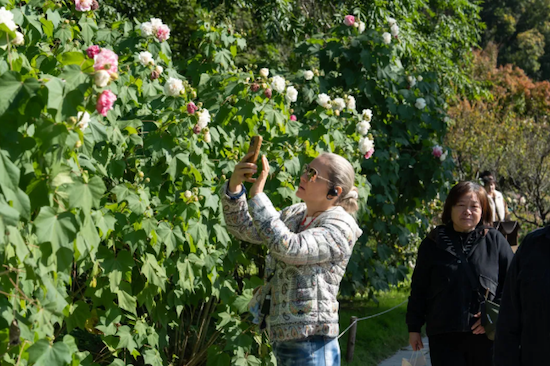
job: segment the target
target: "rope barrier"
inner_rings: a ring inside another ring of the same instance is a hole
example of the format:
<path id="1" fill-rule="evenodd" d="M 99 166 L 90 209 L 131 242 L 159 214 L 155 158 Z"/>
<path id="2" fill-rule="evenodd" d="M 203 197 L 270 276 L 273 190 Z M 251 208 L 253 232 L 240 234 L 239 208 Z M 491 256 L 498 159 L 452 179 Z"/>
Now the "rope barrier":
<path id="1" fill-rule="evenodd" d="M 404 304 L 408 302 L 408 299 L 395 306 L 394 307 L 379 313 L 354 320 L 337 338 L 338 339 L 344 335 L 352 326 L 360 321 L 376 317 L 384 314 L 394 310 L 398 308 Z"/>

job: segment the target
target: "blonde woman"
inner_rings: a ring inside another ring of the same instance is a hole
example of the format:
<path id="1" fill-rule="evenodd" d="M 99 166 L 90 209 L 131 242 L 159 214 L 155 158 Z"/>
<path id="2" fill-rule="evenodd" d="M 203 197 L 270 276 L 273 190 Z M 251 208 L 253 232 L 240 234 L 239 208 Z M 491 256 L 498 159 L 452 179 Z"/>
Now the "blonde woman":
<path id="1" fill-rule="evenodd" d="M 353 215 L 358 209 L 358 194 L 353 167 L 345 158 L 335 154 L 324 153 L 304 167 L 296 194 L 303 202 L 277 211 L 263 190 L 270 169 L 266 156 L 261 157 L 263 167 L 257 178 L 246 178 L 247 173 L 254 175 L 257 171 L 257 165 L 246 161 L 250 153 L 236 166 L 229 182 L 223 187 L 222 196 L 223 207 L 227 229 L 240 240 L 268 246 L 269 252 L 266 261 L 266 283 L 259 292 L 270 299 L 265 321 L 278 365 L 325 366 L 340 365 L 340 351 L 337 338 L 339 333 L 337 292 L 354 245 L 362 232 L 359 228 Z M 247 202 L 243 181 L 253 183 Z M 258 311 L 258 304 L 252 303 L 249 308 Z"/>

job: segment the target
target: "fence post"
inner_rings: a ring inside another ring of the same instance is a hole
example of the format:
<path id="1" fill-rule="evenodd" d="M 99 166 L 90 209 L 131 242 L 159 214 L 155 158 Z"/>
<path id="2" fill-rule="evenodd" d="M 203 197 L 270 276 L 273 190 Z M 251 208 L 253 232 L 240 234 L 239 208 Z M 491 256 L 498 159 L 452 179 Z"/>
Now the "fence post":
<path id="1" fill-rule="evenodd" d="M 353 359 L 355 344 L 356 339 L 357 323 L 357 317 L 355 316 L 351 316 L 350 323 L 352 325 L 349 332 L 347 347 L 346 354 L 346 361 L 347 363 L 351 363 Z"/>

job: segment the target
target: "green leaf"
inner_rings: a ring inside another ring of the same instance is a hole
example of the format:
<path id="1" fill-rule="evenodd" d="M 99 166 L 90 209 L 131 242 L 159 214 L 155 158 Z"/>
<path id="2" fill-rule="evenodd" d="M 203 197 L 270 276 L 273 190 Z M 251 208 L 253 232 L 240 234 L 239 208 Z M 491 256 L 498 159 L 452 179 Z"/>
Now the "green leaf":
<path id="1" fill-rule="evenodd" d="M 53 38 L 54 24 L 50 21 L 44 18 L 41 18 L 40 21 L 41 24 L 44 32 L 48 38 Z"/>
<path id="2" fill-rule="evenodd" d="M 61 28 L 58 28 L 54 35 L 55 38 L 59 38 L 62 43 L 66 43 L 73 40 L 73 32 L 72 28 L 68 25 L 64 24 L 62 24 Z"/>
<path id="3" fill-rule="evenodd" d="M 88 15 L 84 14 L 83 14 L 79 22 L 79 24 L 81 28 L 81 34 L 84 40 L 87 45 L 91 44 L 93 38 L 98 28 L 97 25 L 93 19 L 86 16 Z"/>
<path id="4" fill-rule="evenodd" d="M 62 20 L 61 16 L 60 16 L 58 11 L 53 11 L 50 9 L 49 8 L 46 12 L 46 15 L 47 19 L 53 23 L 54 28 L 56 28 L 58 27 Z"/>
<path id="5" fill-rule="evenodd" d="M 33 363 L 36 366 L 63 366 L 68 364 L 71 362 L 72 358 L 71 352 L 68 346 L 62 342 L 55 342 L 52 347 L 46 339 L 40 339 L 30 347 L 27 351 L 29 355 L 29 363 Z"/>
<path id="6" fill-rule="evenodd" d="M 63 101 L 64 89 L 64 84 L 62 80 L 58 78 L 52 77 L 49 81 L 44 84 L 48 90 L 48 96 L 47 109 L 51 110 L 60 111 L 62 106 Z"/>
<path id="7" fill-rule="evenodd" d="M 60 61 L 62 65 L 79 65 L 79 69 L 81 64 L 85 61 L 86 57 L 83 52 L 66 52 L 61 54 L 59 61 Z"/>
<path id="8" fill-rule="evenodd" d="M 73 214 L 69 212 L 65 212 L 58 214 L 53 207 L 42 207 L 37 217 L 34 222 L 36 230 L 37 238 L 40 243 L 49 242 L 51 243 L 53 252 L 56 253 L 59 248 L 63 247 L 72 248 L 72 242 L 75 238 L 78 230 L 78 226 L 75 218 Z"/>
<path id="9" fill-rule="evenodd" d="M 21 81 L 20 74 L 10 71 L 0 76 L 0 90 L 3 90 L 0 94 L 0 115 L 4 114 L 12 105 L 24 109 L 24 107 L 30 98 L 32 98 L 40 87 L 40 85 L 36 79 L 30 78 Z"/>
<path id="10" fill-rule="evenodd" d="M 119 342 L 116 348 L 118 349 L 125 348 L 132 352 L 136 349 L 137 345 L 138 346 L 133 337 L 131 328 L 125 325 L 120 327 L 119 328 L 116 335 L 120 338 Z"/>
<path id="11" fill-rule="evenodd" d="M 155 257 L 151 254 L 147 253 L 145 258 L 143 261 L 142 272 L 148 280 L 150 282 L 165 291 L 167 278 L 165 268 L 160 266 L 157 261 Z"/>
<path id="12" fill-rule="evenodd" d="M 106 189 L 102 179 L 98 176 L 94 176 L 86 183 L 81 180 L 76 181 L 68 187 L 69 197 L 69 201 L 70 207 L 81 207 L 85 212 L 89 212 L 93 206 L 95 208 L 100 208 L 100 201 Z"/>
<path id="13" fill-rule="evenodd" d="M 134 314 L 136 314 L 136 308 L 137 304 L 136 302 L 136 298 L 125 291 L 121 290 L 119 290 L 115 293 L 117 294 L 118 304 L 121 308 L 130 312 Z"/>
<path id="14" fill-rule="evenodd" d="M 159 366 L 163 366 L 163 361 L 157 349 L 150 349 L 145 351 L 144 355 L 145 365 Z"/>
<path id="15" fill-rule="evenodd" d="M 20 171 L 15 164 L 11 161 L 7 152 L 3 150 L 0 150 L 0 184 L 14 191 L 18 189 L 19 185 L 20 175 Z"/>
<path id="16" fill-rule="evenodd" d="M 14 191 L 8 188 L 0 183 L 0 187 L 6 199 L 20 214 L 24 218 L 28 220 L 30 219 L 30 214 L 31 208 L 29 196 L 25 192 L 18 188 Z"/>
<path id="17" fill-rule="evenodd" d="M 67 329 L 70 333 L 74 328 L 79 328 L 85 330 L 86 321 L 90 318 L 91 314 L 90 310 L 90 306 L 83 301 L 78 301 L 74 304 L 71 304 L 69 308 L 70 314 L 66 319 Z"/>

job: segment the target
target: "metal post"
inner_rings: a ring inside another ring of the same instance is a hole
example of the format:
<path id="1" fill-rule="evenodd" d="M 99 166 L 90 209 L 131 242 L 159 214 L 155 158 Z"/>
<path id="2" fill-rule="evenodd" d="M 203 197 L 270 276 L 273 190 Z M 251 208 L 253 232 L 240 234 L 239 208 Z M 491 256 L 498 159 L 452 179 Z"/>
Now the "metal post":
<path id="1" fill-rule="evenodd" d="M 352 324 L 352 325 L 349 332 L 348 340 L 346 354 L 346 361 L 347 363 L 351 363 L 353 359 L 355 344 L 356 339 L 357 323 L 357 318 L 356 316 L 352 316 L 350 320 L 350 324 Z"/>

